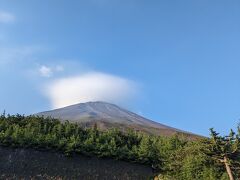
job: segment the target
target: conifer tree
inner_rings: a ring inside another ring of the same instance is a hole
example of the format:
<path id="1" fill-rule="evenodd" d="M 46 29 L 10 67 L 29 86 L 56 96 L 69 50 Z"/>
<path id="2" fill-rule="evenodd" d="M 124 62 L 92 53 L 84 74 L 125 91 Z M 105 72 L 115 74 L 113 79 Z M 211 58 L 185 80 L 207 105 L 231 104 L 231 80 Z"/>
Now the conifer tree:
<path id="1" fill-rule="evenodd" d="M 209 142 L 209 147 L 206 152 L 209 155 L 216 161 L 222 163 L 225 167 L 225 168 L 230 180 L 234 180 L 234 176 L 235 178 L 238 175 L 233 173 L 239 171 L 240 163 L 240 128 L 238 125 L 238 134 L 237 134 L 232 130 L 231 130 L 229 135 L 227 136 L 220 136 L 212 127 L 210 130 L 211 134 L 211 138 Z"/>

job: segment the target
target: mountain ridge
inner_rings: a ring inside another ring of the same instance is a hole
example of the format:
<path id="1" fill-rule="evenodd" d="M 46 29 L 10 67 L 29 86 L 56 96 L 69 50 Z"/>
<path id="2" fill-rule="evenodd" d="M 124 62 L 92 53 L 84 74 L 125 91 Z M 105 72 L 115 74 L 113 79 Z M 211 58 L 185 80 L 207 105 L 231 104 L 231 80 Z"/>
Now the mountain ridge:
<path id="1" fill-rule="evenodd" d="M 93 126 L 93 124 L 97 124 L 100 129 L 107 129 L 115 127 L 124 130 L 129 129 L 134 129 L 138 131 L 142 131 L 151 134 L 160 135 L 164 135 L 169 136 L 178 133 L 195 136 L 194 134 L 165 125 L 151 120 L 143 117 L 135 113 L 120 107 L 114 104 L 109 103 L 101 101 L 92 102 L 80 103 L 48 111 L 41 112 L 34 115 L 48 117 L 50 117 L 58 119 L 62 121 L 66 121 L 67 120 L 71 122 L 83 124 L 84 126 L 89 127 Z"/>

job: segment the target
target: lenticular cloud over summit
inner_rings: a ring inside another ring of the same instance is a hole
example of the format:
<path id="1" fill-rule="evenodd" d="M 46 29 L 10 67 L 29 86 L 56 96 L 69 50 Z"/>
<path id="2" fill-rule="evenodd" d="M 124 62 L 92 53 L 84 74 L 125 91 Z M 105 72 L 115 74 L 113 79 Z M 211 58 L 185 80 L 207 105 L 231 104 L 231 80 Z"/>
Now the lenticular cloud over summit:
<path id="1" fill-rule="evenodd" d="M 129 80 L 120 77 L 102 73 L 96 72 L 92 72 L 86 74 L 65 78 L 61 78 L 54 81 L 48 84 L 45 93 L 50 100 L 53 108 L 59 108 L 74 104 L 87 102 L 92 101 L 105 101 L 113 103 L 123 103 L 128 100 L 135 95 L 136 90 L 135 83 Z"/>

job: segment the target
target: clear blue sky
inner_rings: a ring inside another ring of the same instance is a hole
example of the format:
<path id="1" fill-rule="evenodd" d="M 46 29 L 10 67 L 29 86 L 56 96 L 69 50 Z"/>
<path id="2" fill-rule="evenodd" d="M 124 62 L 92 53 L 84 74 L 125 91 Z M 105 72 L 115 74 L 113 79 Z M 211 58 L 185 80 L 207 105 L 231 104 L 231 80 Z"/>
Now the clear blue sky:
<path id="1" fill-rule="evenodd" d="M 98 77 L 99 73 L 103 75 L 103 81 L 108 77 L 114 77 L 112 81 L 106 82 L 105 85 L 114 87 L 118 84 L 125 83 L 127 89 L 123 89 L 124 93 L 122 105 L 146 117 L 177 128 L 208 136 L 208 128 L 213 127 L 221 133 L 227 133 L 230 128 L 235 128 L 239 122 L 240 116 L 240 1 L 236 0 L 231 1 L 219 0 L 183 0 L 179 1 L 159 0 L 82 0 L 43 0 L 39 1 L 27 0 L 0 0 L 0 111 L 5 110 L 10 113 L 20 113 L 28 114 L 53 108 L 52 102 L 55 97 L 46 94 L 47 84 L 55 83 L 55 89 L 61 86 L 55 82 L 67 78 L 80 78 L 77 82 L 84 85 L 84 78 L 94 78 L 83 74 L 88 74 Z M 133 99 L 126 98 L 126 93 L 137 93 Z M 64 96 L 64 92 L 58 92 L 56 96 Z M 116 96 L 122 94 L 117 91 Z M 80 96 L 85 96 L 85 91 Z M 105 99 L 106 94 L 101 94 Z M 112 97 L 116 103 L 116 97 Z"/>

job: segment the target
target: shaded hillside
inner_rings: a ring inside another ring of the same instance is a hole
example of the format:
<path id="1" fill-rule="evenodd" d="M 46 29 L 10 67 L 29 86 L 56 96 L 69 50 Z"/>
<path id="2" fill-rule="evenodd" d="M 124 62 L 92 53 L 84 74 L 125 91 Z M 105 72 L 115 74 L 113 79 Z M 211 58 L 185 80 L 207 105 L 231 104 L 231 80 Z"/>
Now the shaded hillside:
<path id="1" fill-rule="evenodd" d="M 88 174 L 85 174 L 85 169 L 81 170 L 81 166 L 79 166 L 80 169 L 75 172 L 75 165 L 68 165 L 72 168 L 68 171 L 68 167 L 60 165 L 62 160 L 56 158 L 51 160 L 51 157 L 56 155 L 49 155 L 47 159 L 41 160 L 45 155 L 36 154 L 36 158 L 31 156 L 36 153 L 32 151 L 23 156 L 29 161 L 34 161 L 42 168 L 32 169 L 26 164 L 18 161 L 27 150 L 31 149 L 35 149 L 39 151 L 48 151 L 48 153 L 56 152 L 64 154 L 71 157 L 75 160 L 81 155 L 94 157 L 92 163 L 98 164 L 98 159 L 112 159 L 111 162 L 123 161 L 147 166 L 155 172 L 170 178 L 167 179 L 186 180 L 198 179 L 203 180 L 207 179 L 218 180 L 225 176 L 224 171 L 224 166 L 215 161 L 211 154 L 215 152 L 213 146 L 212 139 L 199 139 L 195 141 L 188 141 L 184 138 L 176 136 L 168 137 L 150 135 L 133 131 L 129 131 L 125 133 L 116 129 L 103 131 L 99 131 L 95 125 L 94 128 L 83 128 L 79 125 L 75 123 L 70 123 L 67 121 L 63 123 L 55 119 L 31 116 L 23 116 L 19 115 L 11 116 L 0 115 L 0 146 L 16 148 L 22 150 L 12 151 L 10 149 L 10 154 L 6 154 L 8 150 L 1 152 L 0 167 L 2 178 L 5 179 L 9 176 L 19 173 L 17 177 L 19 177 L 25 172 L 27 177 L 39 172 L 48 176 L 55 176 L 47 170 L 53 168 L 53 172 L 62 171 L 57 175 L 69 175 L 68 172 L 75 174 L 78 171 L 84 174 L 84 178 L 90 176 L 94 179 L 96 172 L 88 171 Z M 100 179 L 105 179 L 105 174 L 108 170 L 108 165 L 101 165 L 100 172 L 101 174 Z M 239 163 L 238 152 L 236 158 L 236 163 Z M 233 169 L 234 173 L 238 173 L 238 169 Z M 130 177 L 135 174 L 130 170 Z M 83 161 L 85 167 L 88 160 Z M 233 148 L 238 148 L 234 143 Z M 116 173 L 123 173 L 122 171 Z M 237 145 L 239 141 L 236 141 Z M 229 147 L 229 143 L 226 145 Z M 30 164 L 35 162 L 29 162 Z"/>
<path id="2" fill-rule="evenodd" d="M 35 115 L 39 115 L 37 116 L 51 117 L 59 119 L 63 121 L 68 120 L 71 122 L 76 122 L 81 124 L 87 127 L 91 127 L 95 124 L 97 124 L 99 128 L 103 130 L 115 127 L 120 129 L 124 131 L 130 128 L 152 134 L 170 136 L 177 133 L 183 134 L 190 137 L 197 137 L 196 135 L 174 128 L 170 127 L 166 125 L 155 122 L 145 118 L 127 110 L 121 108 L 115 105 L 109 103 L 103 102 L 89 102 L 87 103 L 82 103 L 62 108 L 50 111 L 42 112 Z"/>
<path id="3" fill-rule="evenodd" d="M 79 155 L 74 155 L 70 157 L 67 157 L 60 153 L 48 151 L 39 151 L 31 149 L 27 149 L 19 148 L 16 149 L 5 147 L 0 146 L 0 179 L 28 179 L 32 178 L 37 179 L 80 179 L 84 180 L 91 179 L 107 179 L 115 179 L 130 180 L 141 179 L 145 180 L 152 176 L 152 172 L 151 168 L 143 165 L 135 164 L 122 161 L 118 161 L 110 159 L 104 159 L 100 158 L 83 156 Z"/>
<path id="4" fill-rule="evenodd" d="M 168 148 L 167 142 L 174 141 L 179 141 L 180 144 L 184 144 L 186 140 L 181 140 L 176 137 L 170 138 L 160 137 L 156 137 L 132 131 L 124 133 L 116 129 L 113 129 L 105 131 L 99 131 L 97 127 L 84 129 L 79 125 L 75 123 L 71 123 L 67 122 L 63 123 L 55 119 L 31 116 L 26 117 L 21 115 L 11 116 L 7 116 L 2 115 L 0 118 L 0 145 L 12 147 L 16 147 L 33 148 L 43 150 L 56 150 L 67 155 L 76 154 L 83 154 L 89 156 L 95 156 L 103 158 L 109 158 L 148 165 L 150 167 L 154 167 L 155 170 L 160 170 L 162 162 L 161 157 L 163 154 Z"/>

